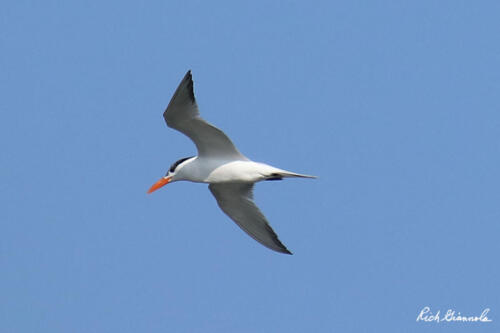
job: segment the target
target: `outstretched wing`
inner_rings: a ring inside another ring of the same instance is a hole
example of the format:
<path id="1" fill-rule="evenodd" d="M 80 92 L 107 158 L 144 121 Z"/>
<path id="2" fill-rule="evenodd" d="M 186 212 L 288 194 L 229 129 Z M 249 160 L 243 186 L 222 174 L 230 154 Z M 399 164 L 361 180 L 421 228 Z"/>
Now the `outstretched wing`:
<path id="1" fill-rule="evenodd" d="M 235 223 L 249 235 L 263 245 L 275 251 L 288 254 L 292 254 L 281 242 L 276 234 L 269 224 L 265 217 L 253 201 L 253 183 L 214 183 L 209 185 L 210 190 L 216 199 L 219 206 Z"/>
<path id="2" fill-rule="evenodd" d="M 194 94 L 191 71 L 188 71 L 175 92 L 163 115 L 168 126 L 181 132 L 187 136 L 195 143 L 200 157 L 219 157 L 237 160 L 246 160 L 246 158 L 241 154 L 223 131 L 205 121 L 200 115 Z"/>

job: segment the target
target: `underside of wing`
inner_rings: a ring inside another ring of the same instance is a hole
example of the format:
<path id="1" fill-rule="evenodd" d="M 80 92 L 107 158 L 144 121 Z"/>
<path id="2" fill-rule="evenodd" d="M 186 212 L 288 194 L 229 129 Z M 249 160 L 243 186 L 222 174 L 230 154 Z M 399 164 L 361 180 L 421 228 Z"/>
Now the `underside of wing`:
<path id="1" fill-rule="evenodd" d="M 219 206 L 235 223 L 249 235 L 263 245 L 275 251 L 288 254 L 292 254 L 281 242 L 276 234 L 269 224 L 265 217 L 253 201 L 253 183 L 221 183 L 219 184 L 210 184 L 209 188 L 216 199 Z"/>
<path id="2" fill-rule="evenodd" d="M 193 89 L 193 84 L 191 71 L 188 71 L 175 92 L 163 115 L 168 126 L 177 130 L 188 136 L 194 142 L 196 146 L 200 157 L 206 156 L 236 159 L 246 159 L 237 149 L 224 132 L 204 120 L 200 116 Z"/>

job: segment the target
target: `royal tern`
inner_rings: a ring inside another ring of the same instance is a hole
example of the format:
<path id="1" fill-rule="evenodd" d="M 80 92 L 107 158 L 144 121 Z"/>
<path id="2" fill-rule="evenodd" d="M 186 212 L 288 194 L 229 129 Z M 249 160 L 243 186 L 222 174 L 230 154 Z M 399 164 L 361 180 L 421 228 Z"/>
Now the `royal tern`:
<path id="1" fill-rule="evenodd" d="M 272 250 L 288 254 L 292 254 L 281 242 L 253 200 L 253 187 L 256 182 L 264 180 L 279 180 L 290 177 L 315 178 L 314 176 L 300 174 L 280 169 L 266 164 L 254 162 L 241 154 L 224 132 L 204 120 L 200 116 L 194 93 L 191 71 L 188 71 L 177 88 L 163 115 L 168 126 L 183 133 L 195 143 L 198 151 L 198 156 L 183 158 L 173 163 L 167 173 L 149 189 L 148 194 L 169 183 L 182 180 L 209 184 L 209 188 L 223 212 L 227 214 L 237 225 L 258 242 Z"/>

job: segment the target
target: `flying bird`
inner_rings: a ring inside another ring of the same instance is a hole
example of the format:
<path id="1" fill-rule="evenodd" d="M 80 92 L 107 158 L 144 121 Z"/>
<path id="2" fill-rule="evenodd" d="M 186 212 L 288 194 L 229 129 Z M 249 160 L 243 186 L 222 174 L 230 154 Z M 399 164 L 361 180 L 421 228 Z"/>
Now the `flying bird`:
<path id="1" fill-rule="evenodd" d="M 317 177 L 291 172 L 262 163 L 251 161 L 240 152 L 224 132 L 201 118 L 194 94 L 191 71 L 188 71 L 177 88 L 163 115 L 168 127 L 175 129 L 189 137 L 197 147 L 198 155 L 181 159 L 172 164 L 166 175 L 156 182 L 147 193 L 151 193 L 169 183 L 177 181 L 188 181 L 209 184 L 209 188 L 222 211 L 230 217 L 237 225 L 258 242 L 272 250 L 283 253 L 292 254 L 282 243 L 262 213 L 253 201 L 253 189 L 256 182 L 267 180 L 280 180 L 291 177 L 312 178 Z"/>

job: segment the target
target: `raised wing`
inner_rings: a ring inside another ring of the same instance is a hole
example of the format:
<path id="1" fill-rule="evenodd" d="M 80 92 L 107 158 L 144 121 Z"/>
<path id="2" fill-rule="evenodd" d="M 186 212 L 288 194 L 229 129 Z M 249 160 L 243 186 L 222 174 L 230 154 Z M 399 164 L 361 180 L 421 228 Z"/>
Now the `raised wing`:
<path id="1" fill-rule="evenodd" d="M 281 242 L 267 221 L 265 217 L 253 201 L 253 183 L 216 183 L 208 185 L 210 190 L 216 199 L 219 206 L 235 223 L 249 235 L 263 245 L 275 251 L 288 254 L 292 254 Z"/>
<path id="2" fill-rule="evenodd" d="M 223 131 L 205 121 L 200 115 L 194 94 L 191 71 L 188 71 L 175 92 L 163 115 L 168 126 L 181 132 L 186 135 L 195 143 L 200 157 L 217 157 L 228 158 L 236 160 L 247 160 L 237 149 Z"/>

